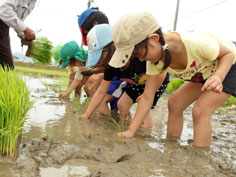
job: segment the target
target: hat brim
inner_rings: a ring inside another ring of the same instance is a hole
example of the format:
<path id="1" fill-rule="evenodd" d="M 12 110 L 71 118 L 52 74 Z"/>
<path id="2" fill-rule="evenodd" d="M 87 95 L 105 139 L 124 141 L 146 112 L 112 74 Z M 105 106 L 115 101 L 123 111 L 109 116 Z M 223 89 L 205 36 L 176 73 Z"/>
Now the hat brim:
<path id="1" fill-rule="evenodd" d="M 68 61 L 62 62 L 62 64 L 61 68 L 63 69 L 68 65 L 69 61 L 68 59 Z"/>
<path id="2" fill-rule="evenodd" d="M 73 57 L 81 62 L 85 62 L 86 60 L 86 58 L 81 58 L 81 57 L 76 55 L 76 56 Z"/>
<path id="3" fill-rule="evenodd" d="M 109 65 L 115 68 L 120 68 L 124 66 L 129 60 L 134 49 L 134 46 L 130 46 L 128 47 L 124 49 L 124 48 L 122 49 L 116 48 L 116 50 L 112 57 L 112 58 L 109 63 Z"/>
<path id="4" fill-rule="evenodd" d="M 101 57 L 102 53 L 102 50 L 104 49 L 99 49 L 101 50 L 98 50 L 94 52 L 89 52 L 88 56 L 88 60 L 87 65 L 89 67 L 95 66 L 99 61 Z"/>

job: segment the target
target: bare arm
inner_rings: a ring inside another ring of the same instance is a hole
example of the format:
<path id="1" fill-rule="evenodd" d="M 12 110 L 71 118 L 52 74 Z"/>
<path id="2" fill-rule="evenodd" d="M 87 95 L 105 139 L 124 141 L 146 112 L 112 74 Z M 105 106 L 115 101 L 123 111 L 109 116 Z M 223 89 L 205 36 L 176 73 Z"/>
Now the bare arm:
<path id="1" fill-rule="evenodd" d="M 109 88 L 111 81 L 107 81 L 103 80 L 102 81 L 98 89 L 93 96 L 91 101 L 87 109 L 84 114 L 78 117 L 78 118 L 87 119 L 93 114 L 103 100 Z"/>
<path id="2" fill-rule="evenodd" d="M 234 54 L 227 48 L 222 45 L 220 45 L 220 51 L 218 57 L 217 57 L 219 61 L 219 65 L 216 71 L 212 76 L 208 78 L 206 82 L 202 88 L 202 91 L 209 91 L 222 92 L 223 87 L 222 83 L 230 69 L 232 65 L 234 57 Z"/>
<path id="3" fill-rule="evenodd" d="M 69 75 L 69 78 L 68 89 L 69 87 L 72 83 L 74 79 L 74 77 L 76 73 L 77 72 L 74 72 Z"/>
<path id="4" fill-rule="evenodd" d="M 60 93 L 59 96 L 62 97 L 66 97 L 78 86 L 81 82 L 81 80 L 76 80 L 76 79 L 71 82 L 73 83 L 71 83 L 66 91 L 67 92 Z"/>

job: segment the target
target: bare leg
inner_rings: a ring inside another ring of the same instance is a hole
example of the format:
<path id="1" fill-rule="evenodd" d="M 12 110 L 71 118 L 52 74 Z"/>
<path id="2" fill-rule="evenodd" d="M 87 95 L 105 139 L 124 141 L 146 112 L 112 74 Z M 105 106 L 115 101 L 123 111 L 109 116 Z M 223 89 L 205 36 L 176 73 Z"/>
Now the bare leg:
<path id="1" fill-rule="evenodd" d="M 129 112 L 130 110 L 130 108 L 133 104 L 133 100 L 128 96 L 126 92 L 124 92 L 118 101 L 118 107 L 120 114 L 120 118 L 124 120 L 131 120 L 131 116 Z"/>
<path id="2" fill-rule="evenodd" d="M 193 146 L 200 147 L 205 147 L 210 146 L 211 140 L 211 133 L 212 135 L 210 120 L 211 116 L 214 112 L 224 101 L 230 97 L 230 95 L 223 92 L 219 93 L 214 92 L 210 91 L 205 91 L 199 98 L 195 104 L 193 109 L 192 112 L 193 116 L 194 132 L 194 139 Z"/>
<path id="3" fill-rule="evenodd" d="M 103 75 L 101 74 L 95 74 L 91 76 L 90 76 L 87 81 L 85 85 L 84 90 L 86 93 L 88 97 L 92 97 L 98 88 L 103 78 Z"/>
<path id="4" fill-rule="evenodd" d="M 108 106 L 108 103 L 114 99 L 114 96 L 107 94 L 106 95 L 98 109 L 99 112 L 106 116 L 110 116 L 110 110 Z"/>
<path id="5" fill-rule="evenodd" d="M 84 76 L 81 82 L 75 89 L 75 96 L 81 96 L 81 89 L 86 82 L 87 82 L 88 78 L 88 76 Z"/>
<path id="6" fill-rule="evenodd" d="M 140 126 L 143 128 L 152 128 L 152 117 L 150 113 L 150 111 L 145 118 L 142 125 Z"/>
<path id="7" fill-rule="evenodd" d="M 202 91 L 201 92 L 201 87 L 204 86 L 200 83 L 186 82 L 169 98 L 168 103 L 168 117 L 167 132 L 167 136 L 174 137 L 180 137 L 182 132 L 183 126 L 183 111 L 201 95 Z"/>
<path id="8" fill-rule="evenodd" d="M 119 100 L 118 103 L 118 108 L 120 112 L 120 115 L 121 119 L 127 120 L 131 120 L 130 109 L 133 104 L 133 100 L 128 96 L 126 92 L 125 91 Z M 149 112 L 148 114 L 145 118 L 141 126 L 143 128 L 151 128 L 152 126 L 152 118 Z"/>

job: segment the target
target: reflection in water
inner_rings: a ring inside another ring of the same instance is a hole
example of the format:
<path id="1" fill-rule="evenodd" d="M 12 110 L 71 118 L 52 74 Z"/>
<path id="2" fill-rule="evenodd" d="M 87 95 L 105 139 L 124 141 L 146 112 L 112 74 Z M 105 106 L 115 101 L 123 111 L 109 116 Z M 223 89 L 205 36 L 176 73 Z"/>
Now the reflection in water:
<path id="1" fill-rule="evenodd" d="M 23 137 L 23 141 L 25 141 L 24 138 L 26 138 L 26 140 L 38 137 L 41 137 L 47 134 L 46 129 L 47 127 L 51 127 L 58 122 L 61 117 L 65 114 L 65 106 L 63 102 L 59 101 L 57 95 L 52 91 L 48 89 L 45 85 L 50 84 L 55 84 L 56 82 L 55 80 L 51 79 L 43 78 L 45 79 L 34 78 L 24 76 L 26 83 L 31 91 L 31 95 L 32 99 L 36 102 L 34 104 L 34 108 L 31 109 L 28 114 L 29 119 L 25 122 L 24 126 Z M 45 83 L 47 84 L 42 84 Z"/>

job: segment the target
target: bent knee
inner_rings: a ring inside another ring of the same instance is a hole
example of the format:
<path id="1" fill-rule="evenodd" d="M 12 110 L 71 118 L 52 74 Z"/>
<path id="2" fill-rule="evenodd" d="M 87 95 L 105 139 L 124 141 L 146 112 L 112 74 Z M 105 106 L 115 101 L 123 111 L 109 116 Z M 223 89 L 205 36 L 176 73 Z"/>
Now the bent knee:
<path id="1" fill-rule="evenodd" d="M 181 106 L 181 102 L 178 101 L 181 99 L 177 99 L 174 95 L 172 96 L 168 99 L 168 110 L 172 112 L 181 112 L 185 109 Z"/>
<path id="2" fill-rule="evenodd" d="M 206 108 L 205 107 L 205 106 L 199 104 L 195 104 L 192 110 L 192 114 L 193 122 L 196 123 L 200 122 L 201 121 L 208 121 L 210 120 L 211 112 L 212 111 L 210 111 Z"/>
<path id="3" fill-rule="evenodd" d="M 121 103 L 120 99 L 117 103 L 118 110 L 121 112 L 124 112 L 125 107 L 123 103 L 122 101 Z"/>
<path id="4" fill-rule="evenodd" d="M 91 97 L 92 96 L 92 92 L 91 91 L 87 85 L 85 85 L 84 88 L 84 90 L 88 97 Z"/>

